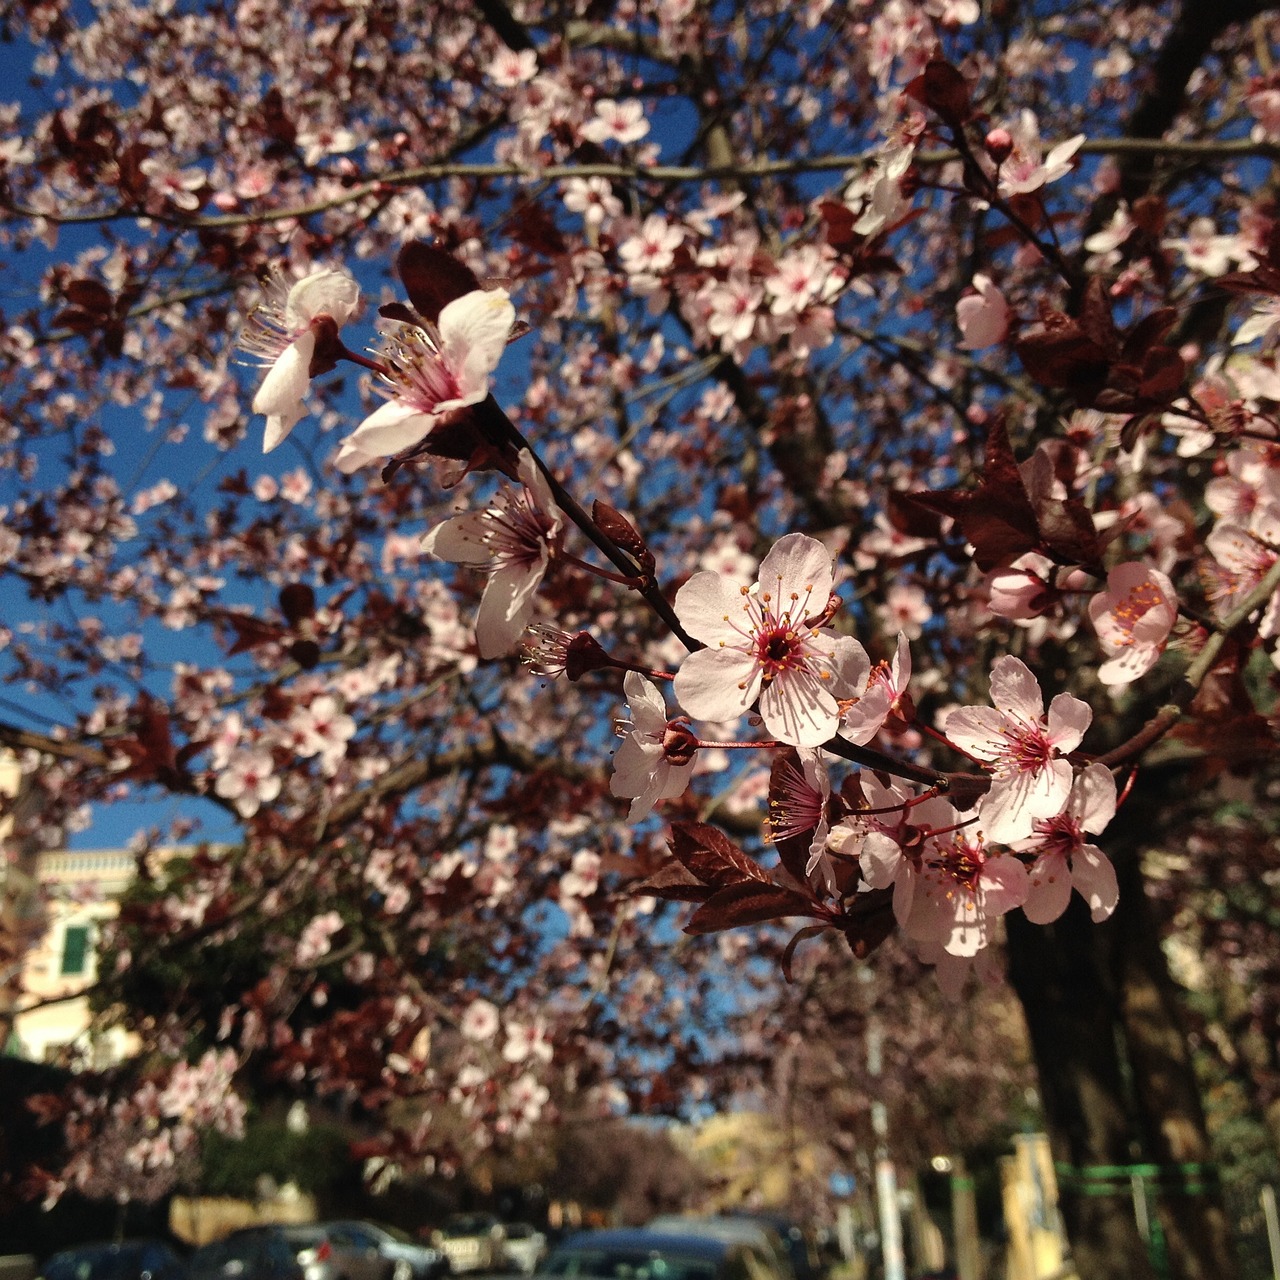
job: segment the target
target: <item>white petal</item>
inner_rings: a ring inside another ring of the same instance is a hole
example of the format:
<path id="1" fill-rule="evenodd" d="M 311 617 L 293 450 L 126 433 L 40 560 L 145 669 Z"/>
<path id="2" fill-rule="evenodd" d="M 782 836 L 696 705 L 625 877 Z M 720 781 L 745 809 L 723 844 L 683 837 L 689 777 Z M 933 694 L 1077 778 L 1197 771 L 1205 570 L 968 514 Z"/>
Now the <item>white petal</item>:
<path id="1" fill-rule="evenodd" d="M 722 640 L 728 643 L 743 642 L 744 637 L 734 628 L 734 624 L 745 627 L 750 620 L 752 607 L 740 587 L 717 572 L 705 571 L 693 575 L 678 591 L 674 603 L 674 609 L 681 623 L 693 638 L 714 647 Z"/>
<path id="2" fill-rule="evenodd" d="M 291 328 L 301 328 L 321 314 L 331 315 L 340 327 L 351 317 L 359 303 L 360 290 L 355 280 L 344 272 L 335 270 L 321 270 L 299 281 L 291 287 L 286 301 L 285 316 L 286 324 Z"/>
<path id="3" fill-rule="evenodd" d="M 674 680 L 674 692 L 684 710 L 694 718 L 715 721 L 737 719 L 754 703 L 759 693 L 760 677 L 750 656 L 731 648 L 713 648 L 694 652 L 685 658 Z"/>
<path id="4" fill-rule="evenodd" d="M 633 723 L 640 732 L 659 737 L 664 733 L 668 719 L 665 701 L 657 686 L 639 672 L 628 671 L 624 678 L 624 690 Z"/>
<path id="5" fill-rule="evenodd" d="M 476 636 L 480 656 L 484 658 L 500 657 L 515 650 L 531 616 L 536 592 L 545 573 L 547 562 L 545 554 L 542 563 L 533 569 L 523 566 L 505 566 L 492 574 L 483 594 L 476 622 Z"/>
<path id="6" fill-rule="evenodd" d="M 806 534 L 787 534 L 775 543 L 760 566 L 759 579 L 761 591 L 773 594 L 775 611 L 781 614 L 787 607 L 791 593 L 799 595 L 802 603 L 808 599 L 807 614 L 818 614 L 826 607 L 833 583 L 831 554 L 821 543 Z"/>
<path id="7" fill-rule="evenodd" d="M 372 457 L 388 457 L 418 443 L 427 435 L 438 420 L 438 413 L 426 414 L 404 401 L 393 399 L 383 404 L 364 420 L 347 439 L 347 443 L 354 449 Z"/>
<path id="8" fill-rule="evenodd" d="M 438 559 L 459 564 L 486 566 L 492 562 L 492 550 L 482 537 L 485 526 L 482 516 L 476 513 L 467 513 L 449 519 L 427 533 L 422 540 L 422 549 Z"/>
<path id="9" fill-rule="evenodd" d="M 1092 709 L 1081 700 L 1067 693 L 1060 693 L 1051 700 L 1047 717 L 1048 739 L 1059 752 L 1066 754 L 1078 747 L 1092 719 Z"/>
<path id="10" fill-rule="evenodd" d="M 760 712 L 767 730 L 781 741 L 800 746 L 816 747 L 832 738 L 838 725 L 839 709 L 836 701 L 822 680 L 807 671 L 799 670 L 781 675 L 765 688 L 760 700 Z"/>
<path id="11" fill-rule="evenodd" d="M 308 331 L 287 347 L 271 366 L 252 402 L 252 411 L 287 420 L 291 418 L 278 438 L 264 438 L 264 453 L 276 447 L 302 415 L 301 404 L 309 385 L 309 368 L 315 346 L 315 335 Z"/>
<path id="12" fill-rule="evenodd" d="M 487 393 L 489 376 L 496 367 L 503 353 L 515 321 L 515 310 L 505 289 L 473 291 L 448 303 L 441 311 L 438 324 L 441 340 L 441 354 L 447 366 L 454 374 L 465 397 L 482 398 Z"/>
<path id="13" fill-rule="evenodd" d="M 994 708 L 976 707 L 962 707 L 953 711 L 946 719 L 944 729 L 947 737 L 963 750 L 983 760 L 996 760 L 1004 753 L 1006 746 L 1002 733 L 1006 725 L 1005 717 Z"/>

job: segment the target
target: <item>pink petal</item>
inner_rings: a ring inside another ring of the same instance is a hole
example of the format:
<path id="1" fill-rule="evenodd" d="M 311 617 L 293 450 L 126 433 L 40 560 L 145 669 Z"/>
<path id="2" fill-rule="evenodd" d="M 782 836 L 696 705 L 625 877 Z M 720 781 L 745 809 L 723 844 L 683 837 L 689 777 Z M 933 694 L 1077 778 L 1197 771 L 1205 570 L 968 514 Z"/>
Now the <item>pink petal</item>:
<path id="1" fill-rule="evenodd" d="M 359 305 L 360 290 L 356 281 L 344 272 L 335 270 L 321 270 L 300 280 L 290 288 L 286 301 L 285 316 L 286 324 L 293 328 L 301 328 L 323 313 L 330 315 L 339 326 L 345 324 Z"/>
<path id="2" fill-rule="evenodd" d="M 1047 735 L 1049 740 L 1060 753 L 1066 754 L 1078 747 L 1092 719 L 1092 709 L 1081 700 L 1067 693 L 1060 693 L 1053 698 L 1050 704 L 1047 719 Z"/>
<path id="3" fill-rule="evenodd" d="M 1088 902 L 1094 922 L 1105 920 L 1113 913 L 1118 903 L 1118 885 L 1114 868 L 1105 854 L 1094 845 L 1084 845 L 1073 853 L 1071 861 L 1071 884 Z"/>
<path id="4" fill-rule="evenodd" d="M 1000 855 L 988 858 L 982 869 L 979 880 L 982 898 L 982 908 L 988 918 L 1004 914 L 1023 904 L 1028 894 L 1029 884 L 1027 870 L 1020 860 L 1010 855 Z"/>
<path id="5" fill-rule="evenodd" d="M 740 588 L 722 575 L 712 571 L 703 571 L 692 576 L 678 591 L 674 603 L 674 609 L 681 623 L 693 638 L 711 646 L 717 646 L 722 640 L 729 644 L 745 642 L 742 633 L 734 629 L 735 620 L 744 625 L 749 619 L 750 607 Z"/>
<path id="6" fill-rule="evenodd" d="M 1114 817 L 1117 805 L 1117 792 L 1115 778 L 1107 767 L 1097 763 L 1086 766 L 1074 783 L 1070 808 L 1083 830 L 1099 835 Z"/>
<path id="7" fill-rule="evenodd" d="M 1059 918 L 1065 910 L 1069 901 L 1072 887 L 1072 877 L 1065 857 L 1058 853 L 1048 853 L 1038 858 L 1031 868 L 1029 888 L 1026 899 L 1022 906 L 1025 917 L 1036 924 L 1047 924 Z"/>
<path id="8" fill-rule="evenodd" d="M 699 650 L 685 658 L 674 679 L 674 692 L 684 710 L 693 718 L 716 721 L 737 719 L 754 703 L 760 692 L 760 675 L 751 656 L 727 647 Z"/>
<path id="9" fill-rule="evenodd" d="M 515 322 L 515 310 L 505 289 L 474 291 L 452 301 L 441 310 L 438 325 L 441 341 L 441 354 L 447 367 L 454 373 L 464 398 L 480 399 L 487 393 L 489 378 L 501 358 Z"/>
<path id="10" fill-rule="evenodd" d="M 281 442 L 303 414 L 302 402 L 309 385 L 309 368 L 315 345 L 315 335 L 308 331 L 287 347 L 274 362 L 267 373 L 252 402 L 253 412 L 267 415 L 278 420 L 276 425 L 268 424 L 268 431 L 264 438 L 264 452 L 269 452 Z"/>
<path id="11" fill-rule="evenodd" d="M 789 606 L 789 597 L 794 593 L 803 601 L 808 599 L 807 614 L 814 615 L 826 607 L 833 583 L 831 553 L 817 540 L 803 534 L 787 534 L 776 542 L 761 564 L 758 578 L 761 592 L 772 594 L 775 612 L 781 615 Z"/>
<path id="12" fill-rule="evenodd" d="M 961 749 L 983 760 L 996 760 L 1004 754 L 1007 745 L 1003 736 L 1006 725 L 1006 717 L 993 708 L 977 707 L 962 707 L 955 710 L 947 717 L 944 728 L 947 737 Z"/>
<path id="13" fill-rule="evenodd" d="M 1028 723 L 1034 723 L 1044 715 L 1043 697 L 1038 681 L 1026 665 L 1013 655 L 1005 655 L 996 661 L 991 671 L 990 694 L 994 708 Z"/>

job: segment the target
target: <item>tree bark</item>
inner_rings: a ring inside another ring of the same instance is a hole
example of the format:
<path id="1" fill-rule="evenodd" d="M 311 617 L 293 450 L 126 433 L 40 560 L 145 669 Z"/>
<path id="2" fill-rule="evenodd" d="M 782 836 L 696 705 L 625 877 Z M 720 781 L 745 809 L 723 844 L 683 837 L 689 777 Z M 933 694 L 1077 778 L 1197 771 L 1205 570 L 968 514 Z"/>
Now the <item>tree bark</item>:
<path id="1" fill-rule="evenodd" d="M 1050 927 L 1036 927 L 1014 912 L 1008 918 L 1010 977 L 1025 1013 L 1055 1160 L 1067 1169 L 1060 1181 L 1062 1210 L 1081 1280 L 1122 1280 L 1159 1275 L 1150 1258 L 1167 1254 L 1167 1275 L 1179 1280 L 1207 1280 L 1235 1273 L 1228 1227 L 1212 1165 L 1211 1150 L 1189 1048 L 1159 935 L 1142 887 L 1140 848 L 1160 826 L 1153 786 L 1137 787 L 1103 840 L 1120 878 L 1120 903 L 1111 920 L 1094 925 L 1084 902 L 1075 894 L 1066 913 Z M 1158 1166 L 1155 1173 L 1140 1174 L 1151 1215 L 1153 1247 L 1140 1234 L 1126 1166 Z"/>

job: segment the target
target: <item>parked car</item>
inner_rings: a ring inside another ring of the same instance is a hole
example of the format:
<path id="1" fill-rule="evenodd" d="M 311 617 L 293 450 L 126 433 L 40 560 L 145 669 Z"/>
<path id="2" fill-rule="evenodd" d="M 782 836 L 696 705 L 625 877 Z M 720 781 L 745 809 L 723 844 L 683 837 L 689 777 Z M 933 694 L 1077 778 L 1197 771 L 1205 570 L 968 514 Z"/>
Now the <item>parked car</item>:
<path id="1" fill-rule="evenodd" d="M 434 1280 L 451 1272 L 450 1260 L 442 1250 L 416 1241 L 407 1233 L 395 1227 L 366 1221 L 335 1221 L 322 1225 L 335 1245 L 346 1249 L 362 1251 L 367 1256 L 373 1256 L 384 1262 L 389 1280 Z M 352 1272 L 348 1280 L 357 1280 Z"/>
<path id="2" fill-rule="evenodd" d="M 728 1210 L 723 1216 L 761 1222 L 776 1231 L 786 1249 L 796 1280 L 821 1280 L 827 1269 L 823 1262 L 816 1237 L 797 1222 L 780 1211 L 760 1210 Z"/>
<path id="3" fill-rule="evenodd" d="M 653 1218 L 647 1226 L 651 1230 L 696 1235 L 750 1245 L 767 1258 L 770 1271 L 780 1280 L 796 1280 L 785 1243 L 771 1226 L 757 1220 L 737 1217 L 701 1217 L 669 1214 Z"/>
<path id="4" fill-rule="evenodd" d="M 278 1226 L 257 1226 L 234 1231 L 222 1239 L 204 1246 L 192 1254 L 188 1262 L 188 1280 L 305 1280 L 303 1268 L 298 1262 L 283 1229 Z"/>
<path id="5" fill-rule="evenodd" d="M 706 1235 L 680 1234 L 630 1228 L 581 1232 L 569 1237 L 556 1246 L 541 1267 L 538 1276 L 610 1280 L 779 1280 L 767 1255 L 754 1245 Z"/>
<path id="6" fill-rule="evenodd" d="M 333 1231 L 331 1224 L 286 1225 L 284 1233 L 306 1280 L 391 1280 L 391 1266 L 375 1249 L 355 1244 L 345 1233 Z"/>
<path id="7" fill-rule="evenodd" d="M 185 1280 L 186 1268 L 175 1252 L 163 1241 L 140 1239 L 115 1243 L 96 1243 L 58 1252 L 45 1261 L 39 1272 L 39 1280 Z"/>
<path id="8" fill-rule="evenodd" d="M 446 1255 L 454 1273 L 459 1273 L 496 1270 L 502 1264 L 505 1232 L 501 1222 L 491 1214 L 472 1213 L 453 1216 L 431 1236 L 431 1243 Z"/>
<path id="9" fill-rule="evenodd" d="M 504 1264 L 526 1274 L 533 1273 L 547 1251 L 547 1239 L 544 1233 L 527 1223 L 509 1223 L 505 1225 Z"/>

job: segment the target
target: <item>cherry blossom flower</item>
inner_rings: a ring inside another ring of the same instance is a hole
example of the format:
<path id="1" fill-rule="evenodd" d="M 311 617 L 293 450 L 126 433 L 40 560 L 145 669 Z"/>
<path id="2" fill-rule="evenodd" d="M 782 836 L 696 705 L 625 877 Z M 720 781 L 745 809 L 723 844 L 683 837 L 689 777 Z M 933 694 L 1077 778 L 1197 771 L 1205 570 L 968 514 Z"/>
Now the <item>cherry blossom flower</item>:
<path id="1" fill-rule="evenodd" d="M 988 574 L 985 581 L 988 593 L 988 607 L 993 614 L 1015 621 L 1024 621 L 1041 615 L 1052 606 L 1059 597 L 1053 586 L 1055 567 L 1052 561 L 1037 552 L 1026 552 L 1006 566 L 999 567 Z"/>
<path id="2" fill-rule="evenodd" d="M 805 873 L 830 892 L 835 892 L 835 876 L 826 852 L 830 828 L 827 807 L 832 788 L 828 770 L 820 751 L 810 748 L 797 748 L 798 760 L 784 759 L 776 766 L 772 782 L 767 821 L 770 840 L 776 842 L 812 833 Z"/>
<path id="3" fill-rule="evenodd" d="M 335 909 L 314 917 L 301 932 L 295 954 L 295 963 L 304 966 L 311 966 L 331 950 L 331 938 L 343 928 L 345 922 Z"/>
<path id="4" fill-rule="evenodd" d="M 1237 331 L 1232 340 L 1232 345 L 1243 345 L 1258 339 L 1263 341 L 1264 348 L 1272 346 L 1280 335 L 1280 297 L 1269 296 L 1263 298 L 1256 303 L 1252 312 Z"/>
<path id="5" fill-rule="evenodd" d="M 460 1021 L 459 1028 L 464 1037 L 473 1041 L 482 1042 L 491 1040 L 498 1030 L 500 1025 L 499 1011 L 495 1005 L 485 999 L 477 998 L 469 1004 Z"/>
<path id="6" fill-rule="evenodd" d="M 924 869 L 914 895 L 909 935 L 926 942 L 937 941 L 950 956 L 973 956 L 990 944 L 996 919 L 1025 902 L 1029 889 L 1028 873 L 1022 862 L 1012 855 L 990 850 L 979 833 L 963 827 L 927 838 L 922 855 Z"/>
<path id="7" fill-rule="evenodd" d="M 350 319 L 359 304 L 359 285 L 345 271 L 327 269 L 316 271 L 288 286 L 280 275 L 273 276 L 267 288 L 268 300 L 253 312 L 240 341 L 241 348 L 269 369 L 252 402 L 253 412 L 267 415 L 262 451 L 269 452 L 281 443 L 304 414 L 302 401 L 310 381 L 312 361 L 316 353 L 317 329 L 329 322 L 338 329 Z"/>
<path id="8" fill-rule="evenodd" d="M 274 764 L 270 752 L 264 749 L 254 749 L 233 754 L 225 770 L 219 774 L 214 787 L 216 794 L 232 802 L 242 817 L 249 818 L 255 815 L 263 802 L 270 802 L 279 795 L 282 783 L 280 778 L 274 771 Z"/>
<path id="9" fill-rule="evenodd" d="M 980 273 L 973 277 L 972 285 L 975 292 L 961 297 L 956 304 L 957 323 L 962 333 L 961 349 L 979 350 L 1002 342 L 1008 333 L 1010 309 L 1002 293 L 988 276 Z"/>
<path id="10" fill-rule="evenodd" d="M 387 370 L 383 378 L 387 402 L 367 417 L 345 441 L 335 461 L 340 470 L 351 472 L 374 458 L 393 455 L 420 443 L 448 414 L 483 401 L 489 393 L 490 379 L 508 342 L 515 320 L 515 310 L 505 289 L 475 290 L 444 305 L 437 324 L 403 325 L 385 341 L 379 355 Z"/>
<path id="11" fill-rule="evenodd" d="M 553 1048 L 547 1037 L 544 1023 L 540 1020 L 527 1024 L 508 1022 L 506 1030 L 507 1038 L 502 1050 L 502 1056 L 505 1061 L 512 1063 L 522 1062 L 531 1057 L 543 1062 L 550 1062 L 553 1056 Z"/>
<path id="12" fill-rule="evenodd" d="M 908 637 L 899 631 L 895 655 L 890 663 L 880 662 L 872 669 L 865 692 L 843 710 L 840 735 L 856 745 L 864 745 L 872 741 L 891 714 L 902 709 L 907 719 L 914 714 L 907 692 L 912 670 Z"/>
<path id="13" fill-rule="evenodd" d="M 346 753 L 347 743 L 356 733 L 356 722 L 351 716 L 343 712 L 337 699 L 329 694 L 322 694 L 312 700 L 309 705 L 295 708 L 289 720 L 289 727 L 294 736 L 293 749 L 302 758 L 319 755 L 324 772 L 331 776 Z"/>
<path id="14" fill-rule="evenodd" d="M 564 519 L 552 496 L 548 483 L 526 448 L 519 453 L 518 474 L 523 487 L 518 491 L 504 485 L 487 509 L 452 517 L 426 535 L 422 543 L 424 551 L 442 560 L 484 568 L 490 573 L 476 620 L 476 638 L 481 657 L 494 658 L 515 650 L 532 614 L 534 597 L 558 545 Z"/>
<path id="15" fill-rule="evenodd" d="M 1109 660 L 1099 668 L 1098 678 L 1107 685 L 1127 684 L 1148 672 L 1163 652 L 1177 616 L 1177 598 L 1171 582 L 1165 574 L 1140 562 L 1131 562 L 1114 567 L 1108 574 L 1107 590 L 1091 598 L 1089 615 Z"/>
<path id="16" fill-rule="evenodd" d="M 1038 854 L 1030 869 L 1029 889 L 1022 911 L 1034 923 L 1047 925 L 1065 912 L 1073 887 L 1088 903 L 1095 923 L 1110 917 L 1118 902 L 1117 876 L 1110 861 L 1099 847 L 1085 842 L 1085 833 L 1100 834 L 1114 817 L 1117 802 L 1116 783 L 1109 769 L 1100 764 L 1091 764 L 1081 771 L 1074 783 L 1065 809 L 1055 817 L 1036 822 L 1034 837 L 1017 843 L 1018 852 Z"/>
<path id="17" fill-rule="evenodd" d="M 685 710 L 697 719 L 733 720 L 757 703 L 767 731 L 780 740 L 798 746 L 818 746 L 834 734 L 840 717 L 838 699 L 857 696 L 864 688 L 871 664 L 862 646 L 851 637 L 840 636 L 815 622 L 826 612 L 833 583 L 832 558 L 820 542 L 802 534 L 787 534 L 774 545 L 761 565 L 756 586 L 735 588 L 714 571 L 696 573 L 677 593 L 674 610 L 689 634 L 709 647 L 688 655 L 675 678 L 675 692 Z"/>
<path id="18" fill-rule="evenodd" d="M 1046 718 L 1040 686 L 1026 664 L 1009 654 L 995 661 L 991 675 L 992 708 L 963 707 L 953 711 L 945 723 L 946 734 L 959 748 L 990 765 L 994 776 L 989 790 L 980 803 L 979 814 L 988 840 L 1008 842 L 1031 836 L 1036 820 L 1055 817 L 1065 805 L 1071 789 L 1072 768 L 1064 756 L 1078 747 L 1093 715 L 1087 704 L 1065 692 L 1054 696 Z"/>
<path id="19" fill-rule="evenodd" d="M 614 193 L 611 184 L 605 178 L 593 176 L 587 179 L 573 178 L 564 182 L 562 199 L 567 210 L 581 214 L 587 226 L 598 226 L 607 218 L 618 218 L 623 212 L 622 202 Z"/>
<path id="20" fill-rule="evenodd" d="M 1202 217 L 1191 220 L 1186 236 L 1167 239 L 1162 242 L 1162 247 L 1180 252 L 1187 268 L 1209 277 L 1223 276 L 1230 271 L 1233 263 L 1238 263 L 1241 270 L 1252 270 L 1257 262 L 1239 235 L 1219 235 L 1212 218 Z"/>
<path id="21" fill-rule="evenodd" d="M 534 49 L 526 49 L 516 51 L 503 47 L 485 69 L 485 75 L 499 87 L 510 88 L 533 79 L 537 73 L 537 55 Z"/>
<path id="22" fill-rule="evenodd" d="M 600 144 L 610 140 L 623 144 L 637 141 L 648 134 L 650 127 L 645 117 L 643 103 L 634 99 L 618 102 L 608 98 L 598 100 L 594 105 L 595 116 L 580 127 L 580 135 L 586 140 Z"/>
<path id="23" fill-rule="evenodd" d="M 1040 140 L 1038 119 L 1031 110 L 1023 110 L 1017 124 L 1008 129 L 1013 145 L 1011 153 L 999 168 L 998 191 L 1004 196 L 1030 193 L 1066 175 L 1071 170 L 1073 158 L 1085 141 L 1085 134 L 1078 134 L 1054 147 L 1045 155 Z"/>
<path id="24" fill-rule="evenodd" d="M 661 693 L 651 681 L 636 671 L 628 671 L 624 678 L 624 691 L 627 697 L 630 720 L 619 723 L 619 731 L 629 730 L 614 759 L 614 773 L 609 786 L 613 795 L 621 797 L 634 797 L 628 813 L 628 822 L 639 822 L 651 812 L 656 802 L 683 794 L 693 770 L 697 739 L 682 722 L 668 720 L 665 702 Z"/>

